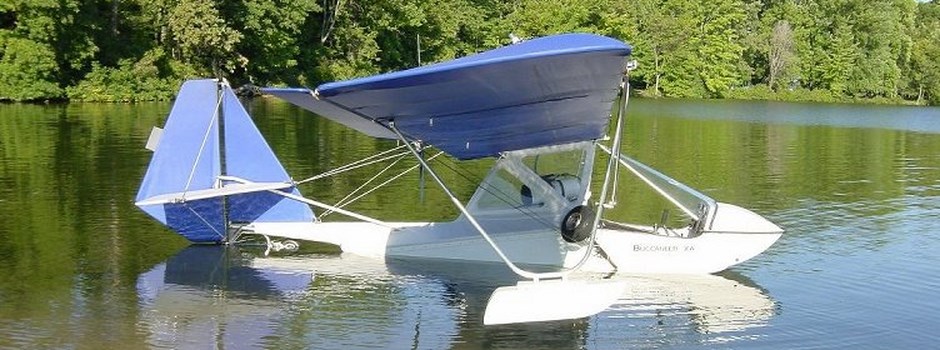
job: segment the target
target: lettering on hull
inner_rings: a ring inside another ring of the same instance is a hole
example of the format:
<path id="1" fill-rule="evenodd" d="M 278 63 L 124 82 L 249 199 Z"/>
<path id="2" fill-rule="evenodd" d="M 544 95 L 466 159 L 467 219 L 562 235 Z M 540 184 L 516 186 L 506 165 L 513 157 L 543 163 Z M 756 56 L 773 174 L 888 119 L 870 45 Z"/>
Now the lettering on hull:
<path id="1" fill-rule="evenodd" d="M 674 245 L 644 245 L 636 244 L 632 247 L 634 252 L 647 252 L 651 253 L 664 252 L 690 252 L 695 250 L 695 246 L 689 245 L 684 246 Z"/>

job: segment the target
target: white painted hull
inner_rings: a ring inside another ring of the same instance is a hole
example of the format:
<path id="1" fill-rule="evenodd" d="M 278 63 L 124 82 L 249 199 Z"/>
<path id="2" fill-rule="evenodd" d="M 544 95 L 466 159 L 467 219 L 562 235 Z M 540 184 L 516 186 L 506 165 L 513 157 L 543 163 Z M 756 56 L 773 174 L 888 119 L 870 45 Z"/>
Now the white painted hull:
<path id="1" fill-rule="evenodd" d="M 773 244 L 782 234 L 781 232 L 773 233 L 744 233 L 706 232 L 695 238 L 670 237 L 640 232 L 599 229 L 597 241 L 620 273 L 715 273 L 745 261 L 761 253 Z"/>
<path id="2" fill-rule="evenodd" d="M 783 230 L 761 216 L 746 209 L 725 203 L 718 203 L 717 214 L 709 229 L 694 237 L 669 236 L 627 229 L 619 230 L 600 228 L 597 233 L 597 241 L 619 272 L 628 273 L 668 273 L 673 274 L 696 273 L 715 273 L 750 259 L 766 250 L 783 235 Z"/>
<path id="3" fill-rule="evenodd" d="M 445 223 L 392 223 L 393 229 L 374 224 L 358 222 L 293 223 L 255 223 L 246 227 L 251 231 L 274 237 L 317 242 L 336 245 L 345 252 L 377 258 L 389 257 L 404 258 L 438 259 L 503 263 L 491 246 L 471 226 L 461 220 Z M 557 232 L 550 230 L 531 230 L 519 232 L 495 232 L 490 235 L 511 261 L 521 265 L 550 266 L 563 266 L 570 248 L 560 238 Z M 605 264 L 608 270 L 611 265 Z"/>
<path id="4" fill-rule="evenodd" d="M 711 229 L 694 238 L 661 235 L 635 230 L 600 228 L 597 233 L 597 241 L 607 258 L 593 252 L 584 270 L 595 272 L 692 274 L 714 273 L 748 260 L 769 248 L 782 234 L 782 229 L 746 209 L 722 203 Z M 255 223 L 248 227 L 255 232 L 277 237 L 326 243 L 339 246 L 343 251 L 363 256 L 457 260 L 462 261 L 501 262 L 488 243 L 462 219 L 446 223 L 392 223 L 395 229 L 362 222 L 293 223 Z M 485 228 L 492 229 L 491 236 L 513 262 L 523 265 L 572 267 L 584 253 L 583 245 L 566 243 L 552 230 L 515 231 L 498 228 L 513 227 L 496 216 L 478 218 Z"/>

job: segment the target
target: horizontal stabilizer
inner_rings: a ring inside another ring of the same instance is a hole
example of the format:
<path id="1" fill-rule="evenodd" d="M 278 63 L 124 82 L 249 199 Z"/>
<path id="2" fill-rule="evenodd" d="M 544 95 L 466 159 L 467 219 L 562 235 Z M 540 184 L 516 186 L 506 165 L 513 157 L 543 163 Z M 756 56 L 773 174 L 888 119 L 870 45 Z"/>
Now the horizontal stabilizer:
<path id="1" fill-rule="evenodd" d="M 550 280 L 537 282 L 527 281 L 519 282 L 516 286 L 498 287 L 491 295 L 484 314 L 484 325 L 490 325 L 575 319 L 591 316 L 604 310 L 614 303 L 628 287 L 625 282 L 608 280 L 592 281 Z"/>
<path id="2" fill-rule="evenodd" d="M 264 191 L 285 189 L 293 186 L 293 184 L 285 182 L 275 182 L 273 183 L 242 183 L 228 184 L 220 188 L 215 188 L 200 190 L 196 190 L 159 195 L 147 198 L 135 203 L 139 206 L 157 204 L 178 203 L 188 201 L 241 194 Z"/>
<path id="3" fill-rule="evenodd" d="M 157 220 L 192 242 L 209 243 L 215 243 L 223 241 L 225 237 L 225 225 L 223 213 L 220 209 L 223 205 L 222 197 L 215 197 L 197 200 L 187 200 L 186 202 L 145 205 L 137 206 Z"/>

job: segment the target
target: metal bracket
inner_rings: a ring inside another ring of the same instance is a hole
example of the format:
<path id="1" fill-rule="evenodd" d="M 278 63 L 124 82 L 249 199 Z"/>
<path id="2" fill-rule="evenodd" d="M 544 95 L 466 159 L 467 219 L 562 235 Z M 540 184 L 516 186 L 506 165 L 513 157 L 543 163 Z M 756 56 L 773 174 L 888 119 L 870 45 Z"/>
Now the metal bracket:
<path id="1" fill-rule="evenodd" d="M 638 66 L 638 62 L 635 60 L 631 60 L 627 62 L 625 68 L 627 72 L 629 72 L 637 68 Z"/>

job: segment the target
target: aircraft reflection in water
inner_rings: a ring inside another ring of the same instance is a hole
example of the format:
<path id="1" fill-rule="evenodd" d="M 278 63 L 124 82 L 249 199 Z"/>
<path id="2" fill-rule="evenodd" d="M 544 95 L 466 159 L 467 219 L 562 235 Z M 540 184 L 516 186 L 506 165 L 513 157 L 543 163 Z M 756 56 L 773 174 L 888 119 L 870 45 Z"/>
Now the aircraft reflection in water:
<path id="1" fill-rule="evenodd" d="M 459 343 L 488 344 L 496 348 L 527 347 L 582 348 L 587 344 L 602 346 L 607 342 L 621 344 L 655 336 L 646 328 L 637 326 L 649 321 L 659 324 L 675 324 L 685 333 L 712 335 L 763 326 L 775 313 L 775 304 L 769 296 L 742 276 L 697 275 L 627 275 L 614 277 L 626 281 L 629 287 L 617 303 L 601 314 L 588 319 L 484 327 L 480 324 L 489 295 L 499 286 L 518 278 L 500 264 L 402 260 L 383 261 L 346 254 L 316 254 L 281 257 L 263 256 L 260 252 L 221 246 L 192 246 L 142 274 L 138 280 L 141 314 L 140 327 L 147 332 L 151 346 L 172 348 L 237 348 L 262 346 L 325 347 L 384 347 L 447 348 Z"/>
<path id="2" fill-rule="evenodd" d="M 663 319 L 672 317 L 687 318 L 697 332 L 705 334 L 713 334 L 742 331 L 751 328 L 764 326 L 776 313 L 776 304 L 768 295 L 745 276 L 727 271 L 719 275 L 630 275 L 617 277 L 627 281 L 629 287 L 622 298 L 606 312 L 608 317 L 627 316 L 634 318 L 652 318 L 662 323 Z"/>
<path id="3" fill-rule="evenodd" d="M 149 331 L 149 343 L 157 347 L 176 348 L 210 348 L 210 344 L 217 348 L 240 344 L 252 344 L 276 331 L 275 326 L 284 315 L 284 305 L 302 299 L 314 277 L 310 272 L 287 271 L 276 269 L 256 269 L 251 266 L 252 259 L 242 256 L 238 250 L 204 246 L 191 246 L 139 276 L 137 284 L 141 310 L 141 327 Z"/>
<path id="4" fill-rule="evenodd" d="M 162 348 L 247 348 L 274 346 L 345 348 L 366 346 L 379 347 L 391 344 L 419 344 L 433 348 L 445 348 L 456 329 L 453 309 L 439 298 L 427 298 L 432 295 L 442 295 L 447 292 L 438 284 L 430 284 L 405 276 L 399 277 L 388 274 L 383 264 L 355 265 L 360 268 L 345 274 L 335 274 L 330 266 L 339 259 L 334 256 L 297 257 L 266 257 L 257 252 L 225 246 L 191 246 L 139 276 L 137 286 L 141 307 L 140 327 L 146 331 L 151 345 Z M 422 321 L 433 325 L 432 332 L 422 329 Z"/>

